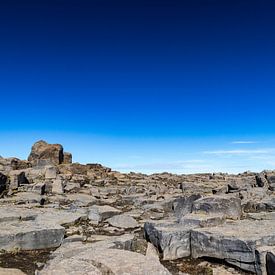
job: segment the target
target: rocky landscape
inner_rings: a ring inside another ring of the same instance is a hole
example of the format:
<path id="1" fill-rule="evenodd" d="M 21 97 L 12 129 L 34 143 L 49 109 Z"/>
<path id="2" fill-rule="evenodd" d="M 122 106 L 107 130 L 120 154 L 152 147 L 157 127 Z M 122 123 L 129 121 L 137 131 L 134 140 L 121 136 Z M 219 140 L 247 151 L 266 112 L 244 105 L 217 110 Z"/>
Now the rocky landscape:
<path id="1" fill-rule="evenodd" d="M 266 171 L 259 173 L 247 172 L 239 175 L 215 174 L 176 175 L 167 173 L 148 175 L 136 173 L 123 174 L 97 164 L 86 164 L 72 163 L 72 154 L 64 152 L 61 145 L 39 141 L 33 145 L 27 161 L 14 158 L 0 158 L 0 274 L 35 274 L 39 275 L 62 274 L 78 275 L 83 274 L 154 274 L 158 275 L 165 274 L 257 274 L 268 275 L 275 274 L 275 171 Z"/>

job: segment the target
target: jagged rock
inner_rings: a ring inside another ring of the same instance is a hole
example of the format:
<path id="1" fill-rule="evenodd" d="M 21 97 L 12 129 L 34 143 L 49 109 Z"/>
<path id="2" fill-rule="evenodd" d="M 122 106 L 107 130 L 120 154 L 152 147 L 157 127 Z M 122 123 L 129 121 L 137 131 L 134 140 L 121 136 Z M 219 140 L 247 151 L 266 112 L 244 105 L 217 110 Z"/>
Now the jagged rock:
<path id="1" fill-rule="evenodd" d="M 96 223 L 102 222 L 103 221 L 107 219 L 113 217 L 111 216 L 117 215 L 121 213 L 121 211 L 113 207 L 106 205 L 101 206 L 95 205 L 89 208 L 88 217 L 90 220 Z"/>
<path id="2" fill-rule="evenodd" d="M 123 214 L 121 215 L 116 215 L 106 220 L 109 224 L 115 227 L 127 229 L 135 228 L 139 227 L 139 225 L 135 219 L 128 215 Z"/>
<path id="3" fill-rule="evenodd" d="M 257 273 L 261 268 L 256 260 L 255 254 L 257 246 L 275 245 L 275 222 L 270 220 L 262 221 L 239 220 L 241 221 L 232 221 L 222 225 L 208 228 L 194 229 L 191 232 L 191 254 L 193 258 L 204 257 L 208 257 L 221 259 L 246 271 Z"/>
<path id="4" fill-rule="evenodd" d="M 238 198 L 226 196 L 209 196 L 211 197 L 206 197 L 196 200 L 193 204 L 192 212 L 197 213 L 215 214 L 219 214 L 226 217 L 226 218 L 233 219 L 238 219 L 242 216 L 241 200 Z"/>
<path id="5" fill-rule="evenodd" d="M 190 256 L 190 230 L 195 226 L 191 226 L 181 225 L 174 222 L 176 221 L 166 220 L 168 221 L 148 222 L 145 223 L 144 228 L 145 238 L 153 244 L 159 251 L 163 256 L 163 260 L 172 260 Z"/>
<path id="6" fill-rule="evenodd" d="M 64 159 L 63 147 L 59 144 L 49 144 L 46 142 L 41 140 L 41 141 L 36 142 L 32 147 L 31 152 L 28 158 L 28 161 L 32 162 L 33 164 L 37 164 L 37 161 L 44 160 L 49 161 L 53 164 L 57 165 L 63 163 Z"/>

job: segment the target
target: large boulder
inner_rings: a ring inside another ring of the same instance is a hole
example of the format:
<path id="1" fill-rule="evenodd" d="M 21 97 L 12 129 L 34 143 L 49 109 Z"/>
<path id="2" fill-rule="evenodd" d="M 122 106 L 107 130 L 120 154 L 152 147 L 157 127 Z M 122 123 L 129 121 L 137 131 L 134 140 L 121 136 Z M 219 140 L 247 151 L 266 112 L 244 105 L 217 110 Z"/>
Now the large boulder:
<path id="1" fill-rule="evenodd" d="M 45 164 L 51 163 L 57 165 L 62 164 L 64 161 L 64 156 L 63 149 L 62 145 L 58 144 L 49 144 L 46 142 L 42 140 L 41 140 L 37 142 L 32 146 L 31 152 L 28 158 L 28 160 L 34 164 L 39 164 L 41 160 L 45 161 L 49 162 Z M 66 161 L 68 161 L 68 157 L 66 155 Z"/>

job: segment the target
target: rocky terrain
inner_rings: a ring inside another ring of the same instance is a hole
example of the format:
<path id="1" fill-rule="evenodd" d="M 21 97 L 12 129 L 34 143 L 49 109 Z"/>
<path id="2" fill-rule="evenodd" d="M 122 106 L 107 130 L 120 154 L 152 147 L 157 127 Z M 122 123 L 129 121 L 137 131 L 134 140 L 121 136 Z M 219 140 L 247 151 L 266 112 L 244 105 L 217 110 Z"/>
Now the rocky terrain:
<path id="1" fill-rule="evenodd" d="M 43 141 L 39 141 L 33 145 L 27 161 L 14 158 L 0 158 L 0 274 L 35 274 L 39 275 L 62 274 L 78 275 L 91 274 L 157 274 L 214 274 L 259 274 L 268 275 L 275 274 L 275 171 L 266 171 L 258 174 L 247 172 L 239 175 L 217 174 L 175 175 L 167 173 L 148 175 L 136 173 L 123 174 L 97 164 L 83 164 L 72 163 L 72 155 L 63 151 L 63 147 L 58 144 L 49 144 Z"/>

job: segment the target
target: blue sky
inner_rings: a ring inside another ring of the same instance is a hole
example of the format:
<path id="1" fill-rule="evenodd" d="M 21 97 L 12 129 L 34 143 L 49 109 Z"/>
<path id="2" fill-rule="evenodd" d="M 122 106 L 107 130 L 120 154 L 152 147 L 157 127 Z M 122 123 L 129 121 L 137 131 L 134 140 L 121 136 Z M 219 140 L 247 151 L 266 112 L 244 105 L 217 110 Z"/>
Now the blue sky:
<path id="1" fill-rule="evenodd" d="M 27 1 L 5 0 L 0 2 L 0 92 L 1 96 L 0 155 L 26 158 L 33 142 L 40 139 L 64 144 L 65 149 L 72 152 L 76 162 L 98 162 L 121 171 L 139 171 L 149 173 L 163 170 L 179 173 L 187 173 L 213 171 L 236 172 L 251 170 L 273 169 L 275 165 L 275 129 L 274 124 L 275 74 L 275 1 L 233 0 L 158 1 L 56 0 Z"/>

